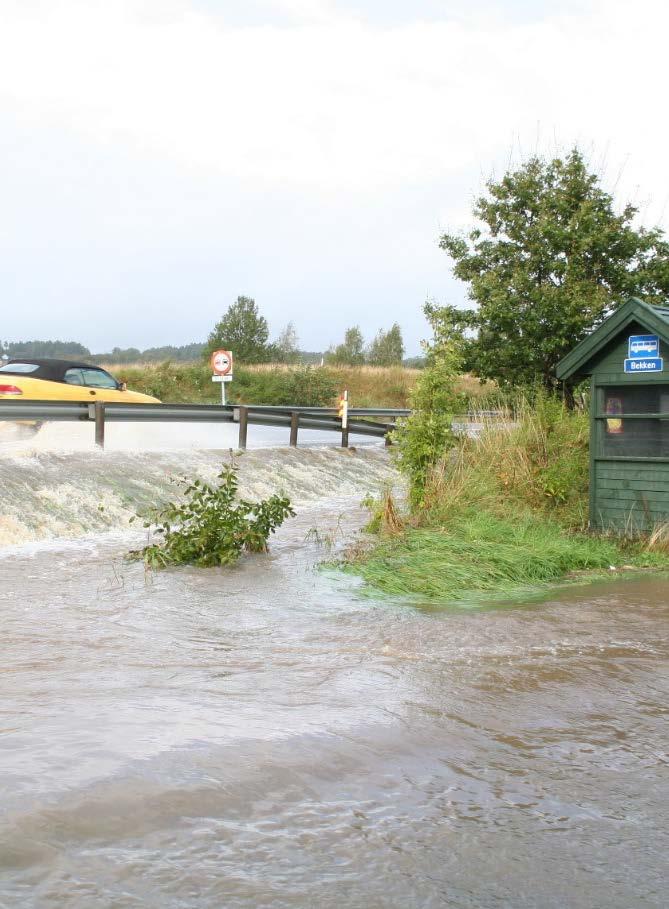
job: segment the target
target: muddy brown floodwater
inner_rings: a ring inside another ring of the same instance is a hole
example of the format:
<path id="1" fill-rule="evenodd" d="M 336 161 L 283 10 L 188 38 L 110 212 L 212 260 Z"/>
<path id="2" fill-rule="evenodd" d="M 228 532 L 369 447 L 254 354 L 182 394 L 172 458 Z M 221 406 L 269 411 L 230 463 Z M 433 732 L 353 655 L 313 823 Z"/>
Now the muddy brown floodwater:
<path id="1" fill-rule="evenodd" d="M 362 520 L 352 498 L 309 506 L 282 530 L 270 556 L 247 559 L 232 571 L 182 570 L 151 575 L 120 560 L 125 538 L 103 536 L 17 548 L 0 557 L 2 632 L 0 770 L 0 906 L 44 909 L 255 907 L 607 907 L 667 906 L 669 771 L 667 756 L 669 584 L 659 577 L 563 588 L 536 600 L 438 609 L 365 596 L 355 580 L 315 568 L 325 553 L 312 530 L 346 532 Z"/>

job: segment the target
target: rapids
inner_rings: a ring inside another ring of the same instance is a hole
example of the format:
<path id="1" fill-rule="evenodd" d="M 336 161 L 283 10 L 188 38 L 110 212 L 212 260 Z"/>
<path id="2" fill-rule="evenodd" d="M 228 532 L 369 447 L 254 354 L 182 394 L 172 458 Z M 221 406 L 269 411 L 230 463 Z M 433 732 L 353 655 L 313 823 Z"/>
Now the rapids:
<path id="1" fill-rule="evenodd" d="M 84 452 L 36 450 L 26 454 L 0 457 L 0 547 L 44 540 L 77 537 L 90 532 L 129 529 L 130 518 L 158 502 L 178 496 L 177 479 L 187 477 L 213 481 L 224 463 L 234 462 L 239 467 L 240 495 L 254 500 L 284 490 L 297 507 L 329 496 L 356 495 L 361 499 L 368 493 L 375 493 L 395 476 L 384 448 L 368 446 L 354 451 L 335 448 L 267 448 L 239 453 L 212 450 L 154 451 L 94 451 Z"/>

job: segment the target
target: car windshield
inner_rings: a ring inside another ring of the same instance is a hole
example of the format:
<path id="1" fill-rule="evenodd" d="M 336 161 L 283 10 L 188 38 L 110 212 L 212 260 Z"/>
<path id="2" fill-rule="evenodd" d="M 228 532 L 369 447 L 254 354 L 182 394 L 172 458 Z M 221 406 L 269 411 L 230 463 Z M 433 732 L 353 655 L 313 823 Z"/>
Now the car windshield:
<path id="1" fill-rule="evenodd" d="M 6 364 L 0 367 L 0 372 L 5 372 L 15 374 L 26 374 L 34 372 L 39 369 L 39 364 L 24 363 L 18 362 L 14 363 Z"/>
<path id="2" fill-rule="evenodd" d="M 72 368 L 67 370 L 64 375 L 64 380 L 67 384 L 78 385 L 83 385 L 84 383 L 82 372 L 81 368 Z"/>
<path id="3" fill-rule="evenodd" d="M 85 385 L 95 387 L 110 389 L 118 389 L 118 382 L 108 373 L 101 369 L 88 369 L 84 368 L 82 370 Z"/>
<path id="4" fill-rule="evenodd" d="M 64 377 L 65 382 L 69 384 L 108 389 L 118 389 L 118 384 L 114 378 L 102 369 L 88 368 L 78 367 L 80 368 L 71 368 L 66 371 Z"/>

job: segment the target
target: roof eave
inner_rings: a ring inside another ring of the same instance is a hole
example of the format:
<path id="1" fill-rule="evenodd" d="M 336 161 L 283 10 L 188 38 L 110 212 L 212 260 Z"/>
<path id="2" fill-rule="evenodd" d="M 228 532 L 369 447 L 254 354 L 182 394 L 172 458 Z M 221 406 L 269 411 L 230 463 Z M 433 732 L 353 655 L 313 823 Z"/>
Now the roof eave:
<path id="1" fill-rule="evenodd" d="M 631 298 L 585 338 L 565 357 L 556 366 L 556 375 L 559 380 L 564 381 L 579 373 L 583 366 L 611 341 L 611 339 L 633 321 L 639 321 L 662 337 L 665 343 L 669 343 L 669 322 L 657 313 L 653 307 L 636 298 Z"/>

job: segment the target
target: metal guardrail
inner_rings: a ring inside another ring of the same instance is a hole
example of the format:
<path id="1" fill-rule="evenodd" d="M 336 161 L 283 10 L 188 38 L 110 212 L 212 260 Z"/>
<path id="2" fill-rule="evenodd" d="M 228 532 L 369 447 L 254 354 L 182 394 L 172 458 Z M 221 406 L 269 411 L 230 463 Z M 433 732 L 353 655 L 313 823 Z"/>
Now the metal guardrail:
<path id="1" fill-rule="evenodd" d="M 35 401 L 18 401 L 0 400 L 0 420 L 76 421 L 87 421 L 95 419 L 95 408 L 100 406 L 104 407 L 105 421 L 178 422 L 233 422 L 232 409 L 209 405 L 129 404 L 106 403 Z"/>
<path id="2" fill-rule="evenodd" d="M 271 405 L 248 405 L 251 410 L 256 413 L 277 413 L 294 412 L 317 415 L 333 415 L 337 413 L 337 408 L 301 406 Z M 349 417 L 388 417 L 393 418 L 410 416 L 411 410 L 403 408 L 377 408 L 373 407 L 363 408 L 348 407 Z M 229 407 L 236 408 L 241 405 L 225 405 Z"/>
<path id="3" fill-rule="evenodd" d="M 95 422 L 95 443 L 104 448 L 105 426 L 107 422 L 180 422 L 239 423 L 239 448 L 246 448 L 248 425 L 283 426 L 290 428 L 290 446 L 296 446 L 299 428 L 337 432 L 341 434 L 343 447 L 347 447 L 350 433 L 387 439 L 389 445 L 389 434 L 395 427 L 395 418 L 408 415 L 410 411 L 403 409 L 373 408 L 349 408 L 348 426 L 344 428 L 335 408 L 288 407 L 263 405 L 132 404 L 93 402 L 68 402 L 0 400 L 0 421 L 49 421 Z M 367 420 L 363 417 L 386 418 L 381 422 Z"/>

